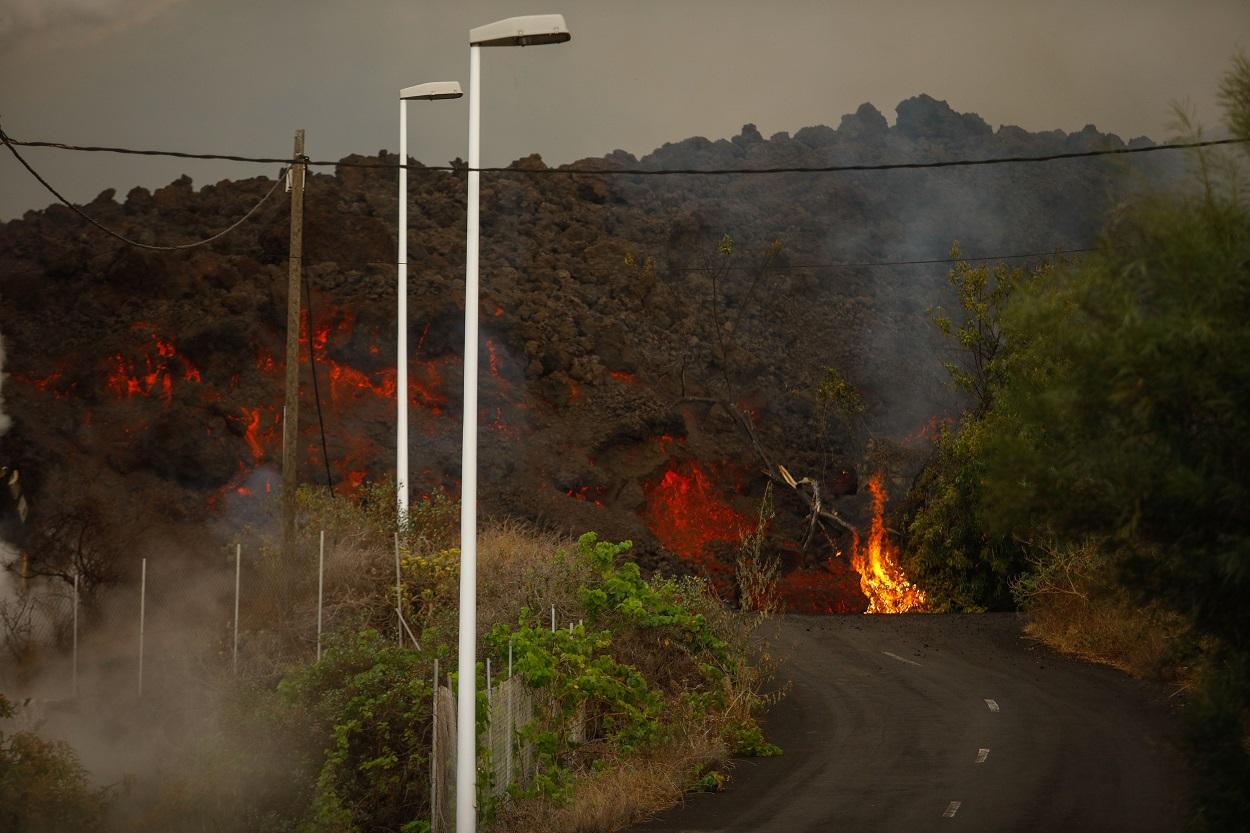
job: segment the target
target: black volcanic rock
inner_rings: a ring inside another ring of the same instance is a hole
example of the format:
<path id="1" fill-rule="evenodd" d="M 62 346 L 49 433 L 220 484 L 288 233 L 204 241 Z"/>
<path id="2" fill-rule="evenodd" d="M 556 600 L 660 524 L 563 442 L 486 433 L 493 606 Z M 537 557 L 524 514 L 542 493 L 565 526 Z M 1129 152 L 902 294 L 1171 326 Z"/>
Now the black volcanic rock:
<path id="1" fill-rule="evenodd" d="M 843 115 L 837 133 L 840 138 L 851 141 L 864 141 L 869 142 L 883 138 L 888 130 L 888 124 L 884 116 L 871 103 L 864 103 L 859 106 L 854 114 Z"/>
<path id="2" fill-rule="evenodd" d="M 897 115 L 895 130 L 900 134 L 911 139 L 924 139 L 935 142 L 958 143 L 977 137 L 990 135 L 993 131 L 981 117 L 973 113 L 957 113 L 943 100 L 937 100 L 924 93 L 899 103 L 896 109 Z"/>
<path id="3" fill-rule="evenodd" d="M 699 466 L 729 515 L 752 516 L 765 486 L 753 444 L 726 406 L 751 416 L 757 442 L 796 476 L 824 477 L 841 513 L 862 522 L 867 503 L 854 487 L 868 472 L 867 442 L 912 445 L 919 460 L 924 442 L 911 440 L 935 414 L 959 410 L 942 365 L 949 353 L 927 319 L 930 307 L 951 304 L 944 263 L 870 269 L 846 264 L 942 257 L 956 239 L 969 256 L 1080 247 L 1095 241 L 1104 217 L 1134 175 L 1160 170 L 1143 156 L 1063 164 L 890 172 L 787 173 L 775 176 L 613 176 L 613 169 L 812 167 L 863 161 L 919 160 L 969 154 L 1047 153 L 1123 144 L 1091 126 L 1075 134 L 999 129 L 925 95 L 899 103 L 895 128 L 869 103 L 841 119 L 837 130 L 820 124 L 765 139 L 750 123 L 731 139 L 688 138 L 638 158 L 623 151 L 577 163 L 578 175 L 528 175 L 547 167 L 535 154 L 482 178 L 480 434 L 482 510 L 635 540 L 653 564 L 678 565 L 649 520 L 656 484 Z M 248 497 L 247 477 L 276 467 L 282 427 L 289 213 L 281 192 L 223 240 L 191 252 L 143 252 L 100 234 L 61 205 L 0 225 L 0 329 L 7 347 L 5 400 L 16 425 L 0 442 L 0 457 L 29 461 L 31 484 L 58 482 L 84 468 L 100 472 L 89 484 L 124 519 L 134 506 L 202 507 L 203 516 L 223 521 Z M 304 271 L 313 308 L 301 322 L 300 478 L 323 479 L 318 404 L 335 488 L 392 476 L 396 395 L 395 169 L 342 165 L 309 177 L 305 204 Z M 465 189 L 463 173 L 414 168 L 409 183 L 410 440 L 414 486 L 453 485 L 458 481 L 463 338 Z M 154 192 L 132 188 L 120 207 L 108 191 L 87 207 L 110 226 L 144 242 L 181 242 L 205 236 L 242 216 L 274 183 L 261 176 L 197 189 L 184 177 Z M 868 403 L 862 425 L 853 430 L 831 418 L 814 393 L 829 366 L 847 376 Z M 777 537 L 803 540 L 806 508 L 789 493 L 778 495 Z M 31 487 L 32 521 L 59 496 Z M 364 164 L 396 159 L 383 153 L 340 160 Z"/>

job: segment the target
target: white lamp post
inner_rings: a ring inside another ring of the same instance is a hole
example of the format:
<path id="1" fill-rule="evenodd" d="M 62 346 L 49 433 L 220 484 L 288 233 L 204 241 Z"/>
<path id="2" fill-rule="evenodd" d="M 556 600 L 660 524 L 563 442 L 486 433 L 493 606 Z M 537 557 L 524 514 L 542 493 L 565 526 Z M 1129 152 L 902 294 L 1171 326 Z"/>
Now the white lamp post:
<path id="1" fill-rule="evenodd" d="M 458 81 L 424 83 L 400 90 L 400 138 L 399 153 L 402 166 L 399 170 L 398 257 L 398 271 L 397 297 L 398 305 L 397 372 L 396 388 L 397 402 L 397 425 L 396 480 L 399 518 L 403 521 L 407 517 L 409 476 L 408 429 L 407 276 L 407 104 L 408 100 L 435 100 L 460 98 L 463 94 Z"/>
<path id="2" fill-rule="evenodd" d="M 467 203 L 466 274 L 461 522 L 461 565 L 459 600 L 456 807 L 456 833 L 476 833 L 476 685 L 475 668 L 476 634 L 476 557 L 478 329 L 479 301 L 479 188 L 480 146 L 480 47 L 537 45 L 561 43 L 572 39 L 562 15 L 536 15 L 505 19 L 470 30 L 469 133 Z"/>

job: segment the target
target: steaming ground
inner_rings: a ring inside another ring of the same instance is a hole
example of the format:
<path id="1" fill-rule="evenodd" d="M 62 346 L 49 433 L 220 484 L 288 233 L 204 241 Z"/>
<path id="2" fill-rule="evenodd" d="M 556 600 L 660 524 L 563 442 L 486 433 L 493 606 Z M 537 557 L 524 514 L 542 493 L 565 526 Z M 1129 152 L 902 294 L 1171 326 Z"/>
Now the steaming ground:
<path id="1" fill-rule="evenodd" d="M 1175 744 L 1178 728 L 1161 692 L 1120 672 L 1066 657 L 1024 637 L 1015 614 L 781 617 L 770 637 L 781 680 L 790 686 L 785 698 L 766 717 L 765 734 L 785 750 L 781 757 L 737 762 L 725 794 L 688 796 L 683 806 L 630 830 L 634 833 L 805 833 L 840 829 L 862 833 L 914 833 L 949 825 L 963 833 L 1028 833 L 1034 831 L 1169 833 L 1183 828 L 1185 788 L 1184 761 Z"/>

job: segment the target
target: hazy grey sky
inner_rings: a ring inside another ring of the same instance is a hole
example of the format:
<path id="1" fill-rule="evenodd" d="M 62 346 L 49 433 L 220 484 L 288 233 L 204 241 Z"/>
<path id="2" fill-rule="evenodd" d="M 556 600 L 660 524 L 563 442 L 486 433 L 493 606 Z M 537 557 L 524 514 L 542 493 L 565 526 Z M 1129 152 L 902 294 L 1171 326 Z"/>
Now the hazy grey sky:
<path id="1" fill-rule="evenodd" d="M 993 126 L 1078 130 L 1088 122 L 1123 136 L 1166 136 L 1170 101 L 1189 98 L 1209 127 L 1220 121 L 1213 90 L 1236 48 L 1250 46 L 1249 0 L 824 0 L 614 0 L 406 0 L 0 0 L 0 114 L 6 131 L 17 138 L 276 156 L 289 154 L 294 128 L 307 128 L 309 155 L 321 159 L 397 148 L 397 90 L 425 80 L 467 80 L 467 29 L 515 14 L 562 12 L 575 38 L 558 47 L 486 51 L 483 60 L 483 162 L 498 165 L 535 151 L 556 164 L 621 148 L 642 156 L 662 143 L 697 135 L 727 138 L 752 121 L 764 135 L 837 120 L 868 100 L 892 121 L 898 101 L 924 91 L 960 110 L 977 112 Z M 145 159 L 31 150 L 27 156 L 71 199 L 86 202 L 106 187 L 159 186 L 185 172 L 200 186 L 223 178 L 274 173 L 276 167 Z M 410 154 L 436 164 L 466 154 L 467 110 L 462 101 L 412 105 Z M 0 220 L 52 201 L 3 150 L 0 162 Z"/>

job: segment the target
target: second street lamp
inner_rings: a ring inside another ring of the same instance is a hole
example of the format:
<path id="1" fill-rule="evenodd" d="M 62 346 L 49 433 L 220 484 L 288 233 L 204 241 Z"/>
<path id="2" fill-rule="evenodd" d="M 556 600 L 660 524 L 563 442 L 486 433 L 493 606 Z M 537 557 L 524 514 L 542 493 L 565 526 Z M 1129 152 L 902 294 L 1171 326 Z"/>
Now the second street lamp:
<path id="1" fill-rule="evenodd" d="M 456 805 L 456 833 L 473 833 L 476 829 L 476 560 L 478 324 L 479 308 L 479 256 L 480 78 L 480 47 L 560 44 L 571 39 L 562 14 L 513 17 L 470 30 L 469 133 L 467 195 L 466 275 L 461 520 L 461 565 L 459 597 Z"/>
<path id="2" fill-rule="evenodd" d="M 398 514 L 401 526 L 406 522 L 409 502 L 408 498 L 409 478 L 408 429 L 407 267 L 407 196 L 407 101 L 412 100 L 439 100 L 460 98 L 463 94 L 457 81 L 426 82 L 400 90 L 400 133 L 399 148 L 400 162 L 398 192 L 398 213 L 397 302 L 398 308 L 396 393 L 397 397 L 397 420 L 396 479 Z"/>

